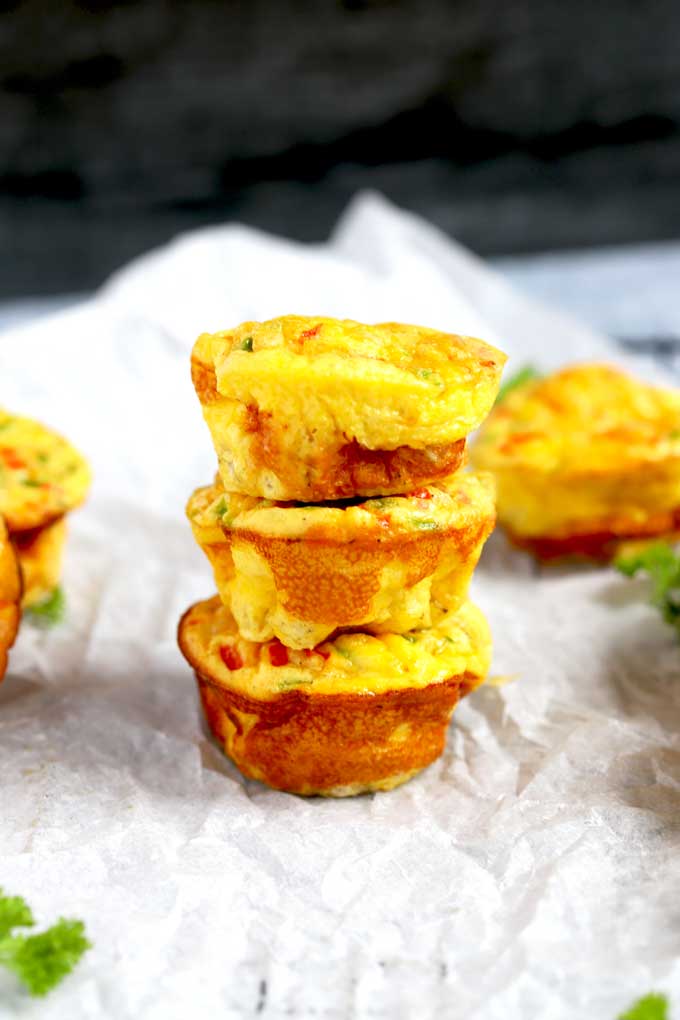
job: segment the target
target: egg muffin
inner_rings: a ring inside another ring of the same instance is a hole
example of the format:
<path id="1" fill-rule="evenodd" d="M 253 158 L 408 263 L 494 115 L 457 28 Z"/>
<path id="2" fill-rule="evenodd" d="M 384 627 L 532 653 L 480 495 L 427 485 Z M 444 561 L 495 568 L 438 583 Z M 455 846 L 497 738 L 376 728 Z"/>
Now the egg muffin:
<path id="1" fill-rule="evenodd" d="M 388 790 L 409 779 L 441 755 L 451 714 L 458 700 L 482 682 L 489 667 L 491 642 L 488 627 L 482 613 L 468 601 L 454 613 L 439 610 L 428 629 L 401 634 L 345 633 L 308 651 L 286 649 L 280 642 L 254 643 L 241 636 L 231 612 L 217 596 L 190 608 L 180 622 L 178 636 L 181 651 L 195 670 L 204 711 L 212 733 L 243 774 L 281 790 L 305 795 L 348 796 L 368 791 Z"/>
<path id="2" fill-rule="evenodd" d="M 231 610 L 243 636 L 258 643 L 276 638 L 291 648 L 313 648 L 337 629 L 360 628 L 376 633 L 427 627 L 431 622 L 431 600 L 445 597 L 452 610 L 466 598 L 470 577 L 495 520 L 493 481 L 490 474 L 458 474 L 409 494 L 318 505 L 279 503 L 225 492 L 220 482 L 194 492 L 186 509 L 196 539 L 213 565 L 218 591 Z"/>
<path id="3" fill-rule="evenodd" d="M 90 486 L 90 472 L 85 460 L 72 445 L 58 434 L 32 419 L 16 416 L 0 410 L 0 514 L 4 516 L 24 575 L 24 605 L 30 606 L 47 596 L 58 583 L 66 531 L 65 515 L 84 501 Z"/>
<path id="4" fill-rule="evenodd" d="M 57 587 L 60 579 L 66 535 L 66 521 L 63 517 L 44 527 L 15 533 L 13 539 L 15 550 L 19 559 L 23 581 L 23 591 L 22 606 L 29 608 L 49 597 Z"/>
<path id="5" fill-rule="evenodd" d="M 20 621 L 21 578 L 15 553 L 8 534 L 4 521 L 0 516 L 0 682 L 3 678 L 6 670 L 8 651 L 15 639 Z"/>
<path id="6" fill-rule="evenodd" d="M 450 475 L 463 463 L 466 435 L 484 419 L 496 396 L 505 355 L 480 340 L 421 327 L 390 323 L 369 326 L 347 320 L 289 315 L 261 323 L 249 321 L 232 330 L 200 336 L 192 352 L 192 377 L 218 457 L 219 470 L 226 490 L 270 499 L 318 502 L 356 496 L 385 495 L 407 491 Z"/>
<path id="7" fill-rule="evenodd" d="M 495 408 L 483 426 L 470 455 L 475 466 L 491 471 L 496 478 L 498 518 L 513 542 L 545 560 L 574 555 L 599 560 L 610 560 L 623 541 L 673 535 L 680 529 L 680 392 L 649 386 L 608 365 L 584 364 L 568 367 L 552 375 L 519 385 Z"/>

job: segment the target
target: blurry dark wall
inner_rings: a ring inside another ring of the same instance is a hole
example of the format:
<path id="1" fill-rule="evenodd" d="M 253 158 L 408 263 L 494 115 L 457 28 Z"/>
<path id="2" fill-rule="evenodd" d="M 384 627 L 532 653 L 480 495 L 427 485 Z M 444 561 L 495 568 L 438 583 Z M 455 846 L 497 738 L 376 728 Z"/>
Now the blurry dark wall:
<path id="1" fill-rule="evenodd" d="M 494 253 L 680 236 L 680 3 L 603 0 L 470 0 L 456 3 L 443 0 L 247 0 L 243 3 L 202 0 L 131 2 L 124 0 L 0 0 L 0 293 L 4 295 L 90 288 L 126 259 L 188 227 L 235 218 L 301 239 L 323 239 L 349 196 L 359 187 L 377 187 L 403 205 L 423 213 L 479 252 Z"/>

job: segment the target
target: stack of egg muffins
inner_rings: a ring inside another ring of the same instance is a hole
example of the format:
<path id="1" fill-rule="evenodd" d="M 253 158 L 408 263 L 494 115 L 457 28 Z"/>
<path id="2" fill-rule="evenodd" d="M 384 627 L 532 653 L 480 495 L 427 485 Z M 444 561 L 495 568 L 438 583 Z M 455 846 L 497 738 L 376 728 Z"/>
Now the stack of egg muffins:
<path id="1" fill-rule="evenodd" d="M 487 474 L 462 473 L 467 434 L 481 423 L 495 401 L 505 355 L 479 340 L 401 324 L 364 325 L 353 321 L 288 316 L 198 338 L 192 354 L 192 376 L 219 460 L 216 481 L 192 494 L 186 510 L 196 539 L 212 564 L 219 595 L 191 607 L 179 623 L 179 647 L 195 671 L 203 707 L 212 732 L 244 775 L 290 793 L 342 796 L 391 788 L 407 780 L 442 754 L 450 715 L 459 699 L 483 681 L 489 666 L 491 642 L 486 619 L 467 598 L 470 577 L 495 519 L 493 483 Z"/>

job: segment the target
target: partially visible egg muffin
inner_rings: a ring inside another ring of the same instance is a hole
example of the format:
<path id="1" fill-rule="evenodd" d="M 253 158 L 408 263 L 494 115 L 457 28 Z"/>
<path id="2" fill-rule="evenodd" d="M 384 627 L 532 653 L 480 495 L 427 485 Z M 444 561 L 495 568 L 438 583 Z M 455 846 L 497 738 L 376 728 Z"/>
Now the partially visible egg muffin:
<path id="1" fill-rule="evenodd" d="M 254 643 L 241 636 L 231 613 L 217 596 L 190 608 L 179 623 L 178 641 L 184 655 L 195 670 L 205 714 L 211 730 L 243 774 L 281 790 L 307 795 L 346 796 L 374 790 L 388 790 L 412 777 L 442 754 L 451 713 L 459 699 L 483 681 L 489 666 L 492 641 L 483 614 L 468 601 L 455 612 L 439 610 L 430 628 L 403 634 L 346 633 L 307 651 L 286 649 L 280 642 Z"/>
<path id="2" fill-rule="evenodd" d="M 59 581 L 66 532 L 65 515 L 84 501 L 90 486 L 91 478 L 89 467 L 82 455 L 62 436 L 38 422 L 0 410 L 0 514 L 4 517 L 16 549 L 24 579 L 23 606 L 31 606 L 49 596 Z"/>
<path id="3" fill-rule="evenodd" d="M 3 679 L 7 665 L 8 651 L 15 639 L 20 621 L 21 581 L 17 560 L 3 519 L 0 516 L 0 681 Z"/>
<path id="4" fill-rule="evenodd" d="M 674 535 L 680 528 L 680 391 L 652 387 L 609 365 L 580 364 L 518 386 L 489 414 L 470 453 L 474 466 L 493 472 L 496 481 L 498 519 L 514 542 L 544 559 L 575 555 L 605 560 L 614 555 L 623 540 Z"/>
<path id="5" fill-rule="evenodd" d="M 52 595 L 60 580 L 67 531 L 65 517 L 61 517 L 52 523 L 30 531 L 16 532 L 12 538 L 19 561 L 23 580 L 23 590 L 22 605 L 27 608 L 36 605 Z"/>
<path id="6" fill-rule="evenodd" d="M 470 577 L 495 520 L 493 479 L 487 474 L 460 473 L 408 494 L 322 505 L 284 504 L 225 492 L 220 482 L 195 491 L 186 508 L 196 539 L 213 565 L 218 591 L 231 610 L 244 637 L 255 642 L 277 638 L 291 648 L 312 648 L 338 629 L 359 628 L 376 633 L 384 631 L 400 632 L 430 626 L 432 600 L 445 600 L 453 610 L 466 598 Z"/>
<path id="7" fill-rule="evenodd" d="M 192 376 L 218 457 L 219 468 L 226 490 L 264 498 L 318 502 L 356 496 L 385 495 L 409 490 L 451 474 L 463 463 L 466 435 L 480 424 L 494 402 L 506 355 L 478 339 L 394 323 L 367 325 L 348 320 L 290 315 L 264 322 L 247 322 L 233 330 L 200 336 L 192 352 Z"/>
<path id="8" fill-rule="evenodd" d="M 90 470 L 82 455 L 63 437 L 36 421 L 0 410 L 0 513 L 4 516 L 10 533 L 29 531 L 53 522 L 83 502 L 90 487 Z"/>

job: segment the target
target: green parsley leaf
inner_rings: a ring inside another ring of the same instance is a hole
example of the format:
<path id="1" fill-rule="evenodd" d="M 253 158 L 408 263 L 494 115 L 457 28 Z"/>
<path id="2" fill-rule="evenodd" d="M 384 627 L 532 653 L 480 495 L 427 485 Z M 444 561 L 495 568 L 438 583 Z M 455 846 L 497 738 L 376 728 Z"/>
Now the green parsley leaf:
<path id="1" fill-rule="evenodd" d="M 352 657 L 350 651 L 344 648 L 336 641 L 333 645 L 334 650 L 343 658 L 352 661 Z"/>
<path id="2" fill-rule="evenodd" d="M 409 521 L 413 528 L 417 530 L 429 531 L 438 529 L 438 525 L 436 521 L 432 519 L 419 517 L 415 515 L 409 515 Z"/>
<path id="3" fill-rule="evenodd" d="M 662 995 L 652 993 L 645 996 L 632 1005 L 629 1010 L 619 1016 L 616 1020 L 668 1020 L 668 1002 L 666 997 Z"/>
<path id="4" fill-rule="evenodd" d="M 508 395 L 512 391 L 528 382 L 536 380 L 542 377 L 540 373 L 530 365 L 525 365 L 503 383 L 500 388 L 494 404 L 500 404 Z"/>
<path id="5" fill-rule="evenodd" d="M 32 926 L 34 922 L 30 909 L 22 898 L 5 896 L 0 889 L 0 964 L 15 974 L 23 983 L 31 995 L 44 996 L 71 972 L 87 949 L 91 948 L 81 921 L 61 918 L 53 926 L 36 935 L 11 934 L 13 929 Z"/>
<path id="6" fill-rule="evenodd" d="M 639 572 L 646 572 L 651 582 L 651 604 L 660 610 L 665 621 L 673 625 L 680 631 L 680 556 L 668 543 L 658 542 L 642 548 L 639 552 L 617 558 L 614 564 L 617 569 L 626 576 L 633 577 Z"/>
<path id="7" fill-rule="evenodd" d="M 278 682 L 278 690 L 283 691 L 299 686 L 310 685 L 314 683 L 313 679 L 309 679 L 302 677 L 292 677 L 287 679 L 284 679 Z"/>
<path id="8" fill-rule="evenodd" d="M 443 385 L 442 379 L 437 373 L 430 369 L 420 369 L 415 373 L 418 377 L 426 381 L 430 381 L 435 384 L 441 386 Z"/>
<path id="9" fill-rule="evenodd" d="M 49 596 L 34 605 L 27 608 L 26 613 L 30 615 L 35 624 L 45 627 L 50 627 L 55 626 L 64 621 L 66 610 L 66 602 L 65 595 L 61 587 L 57 586 Z"/>
<path id="10" fill-rule="evenodd" d="M 244 351 L 251 352 L 253 351 L 253 340 L 252 336 L 246 338 L 241 342 L 240 349 Z"/>
<path id="11" fill-rule="evenodd" d="M 21 897 L 9 897 L 4 895 L 0 888 L 0 940 L 4 939 L 16 927 L 31 927 L 34 923 L 33 915 L 26 901 Z"/>

